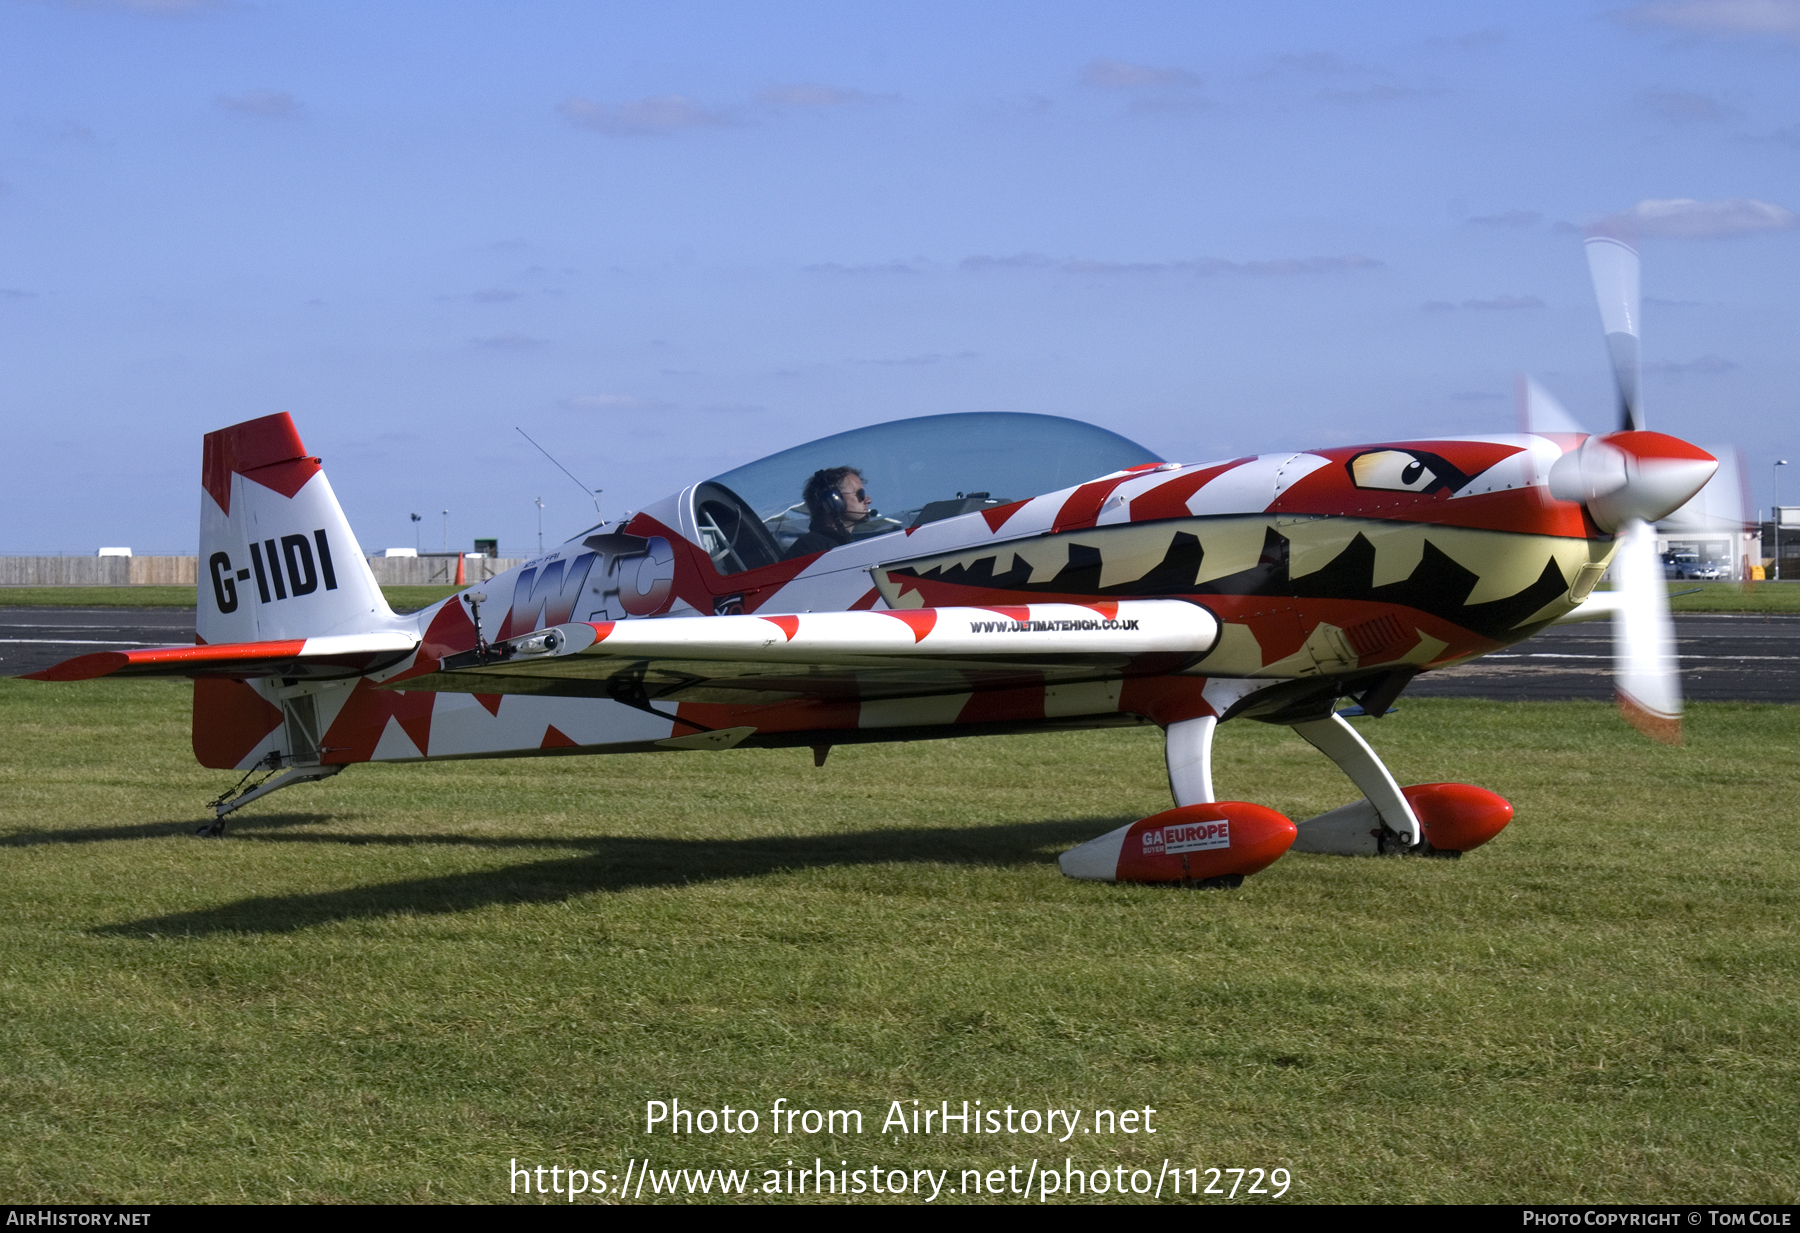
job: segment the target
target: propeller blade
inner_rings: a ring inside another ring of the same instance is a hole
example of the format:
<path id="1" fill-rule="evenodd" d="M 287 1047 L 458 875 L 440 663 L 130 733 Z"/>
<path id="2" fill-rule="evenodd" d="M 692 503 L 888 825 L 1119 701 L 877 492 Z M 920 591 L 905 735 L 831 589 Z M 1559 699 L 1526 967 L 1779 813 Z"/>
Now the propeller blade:
<path id="1" fill-rule="evenodd" d="M 1528 375 L 1520 373 L 1517 384 L 1517 402 L 1521 430 L 1528 433 L 1546 434 L 1551 433 L 1582 434 L 1587 432 L 1545 388 Z"/>
<path id="2" fill-rule="evenodd" d="M 1634 518 L 1621 527 L 1611 570 L 1622 601 L 1614 617 L 1615 688 L 1620 709 L 1625 720 L 1654 740 L 1668 744 L 1681 743 L 1682 699 L 1673 627 L 1661 561 L 1655 549 L 1654 527 Z"/>
<path id="3" fill-rule="evenodd" d="M 1609 236 L 1593 236 L 1586 240 L 1586 253 L 1619 393 L 1621 431 L 1639 431 L 1645 427 L 1640 395 L 1640 272 L 1638 252 L 1629 244 Z"/>

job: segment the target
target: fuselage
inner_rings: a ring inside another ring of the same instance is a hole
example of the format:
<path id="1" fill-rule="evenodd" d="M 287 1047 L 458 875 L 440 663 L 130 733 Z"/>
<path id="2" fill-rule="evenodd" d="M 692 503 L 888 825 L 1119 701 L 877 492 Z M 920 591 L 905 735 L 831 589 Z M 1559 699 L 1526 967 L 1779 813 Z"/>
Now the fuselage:
<path id="1" fill-rule="evenodd" d="M 407 690 L 406 682 L 476 644 L 475 613 L 461 596 L 409 617 L 423 644 L 412 660 L 352 681 L 312 687 L 321 762 L 646 750 L 686 732 L 753 727 L 752 744 L 815 745 L 1065 726 L 1166 722 L 1202 713 L 1231 714 L 1265 689 L 1329 700 L 1387 674 L 1425 672 L 1521 641 L 1583 601 L 1615 546 L 1576 502 L 1551 497 L 1545 477 L 1577 438 L 1522 434 L 1403 442 L 1263 455 L 1202 464 L 1145 463 L 1018 501 L 955 493 L 970 510 L 865 533 L 828 552 L 783 561 L 769 520 L 716 480 L 695 485 L 480 584 L 482 634 L 497 641 L 572 621 L 599 622 L 877 609 L 989 607 L 1011 615 L 1035 603 L 1105 605 L 1126 599 L 1175 598 L 1205 606 L 1221 623 L 1219 640 L 1192 664 L 1147 664 L 1112 679 L 1061 685 L 1026 679 L 970 680 L 966 690 L 864 700 L 849 692 L 744 701 L 695 689 L 626 700 Z M 245 766 L 263 753 L 260 746 L 233 760 Z"/>

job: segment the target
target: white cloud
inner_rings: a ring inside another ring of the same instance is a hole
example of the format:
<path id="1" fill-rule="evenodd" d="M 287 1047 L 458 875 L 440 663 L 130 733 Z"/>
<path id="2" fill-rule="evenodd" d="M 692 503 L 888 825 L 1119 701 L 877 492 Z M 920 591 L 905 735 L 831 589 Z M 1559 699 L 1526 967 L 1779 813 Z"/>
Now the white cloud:
<path id="1" fill-rule="evenodd" d="M 1323 256 L 1239 262 L 1215 258 L 1204 258 L 1163 262 L 1117 262 L 1078 258 L 1055 259 L 1042 254 L 1028 252 L 1007 256 L 974 255 L 964 258 L 959 266 L 966 271 L 1048 270 L 1085 275 L 1138 275 L 1183 274 L 1203 277 L 1233 275 L 1255 277 L 1300 275 L 1340 270 L 1379 268 L 1385 263 L 1361 255 Z"/>
<path id="2" fill-rule="evenodd" d="M 1255 277 L 1307 274 L 1346 270 L 1381 268 L 1384 262 L 1356 254 L 1340 256 L 1317 256 L 1305 258 L 1286 258 L 1261 261 L 1237 262 L 1208 258 L 1192 262 L 1177 263 L 1178 267 L 1202 275 L 1239 275 Z"/>
<path id="3" fill-rule="evenodd" d="M 885 366 L 914 367 L 931 365 L 949 361 L 979 359 L 980 352 L 967 350 L 956 353 L 926 353 L 890 358 L 852 359 L 851 364 Z"/>
<path id="4" fill-rule="evenodd" d="M 274 118 L 296 117 L 303 109 L 302 104 L 287 92 L 258 89 L 252 89 L 236 95 L 219 95 L 215 100 L 215 104 L 222 109 L 242 113 Z"/>
<path id="5" fill-rule="evenodd" d="M 1462 308 L 1485 311 L 1504 311 L 1538 309 L 1544 307 L 1544 303 L 1539 297 L 1532 295 L 1519 296 L 1509 295 L 1503 295 L 1490 299 L 1471 299 L 1464 302 Z"/>
<path id="6" fill-rule="evenodd" d="M 1608 216 L 1589 230 L 1596 233 L 1669 238 L 1725 238 L 1794 228 L 1800 221 L 1795 213 L 1783 207 L 1752 199 L 1727 199 L 1708 203 L 1689 199 L 1646 199 L 1627 210 Z"/>
<path id="7" fill-rule="evenodd" d="M 1010 256 L 972 255 L 964 258 L 960 264 L 964 270 L 977 271 L 1029 269 L 1047 269 L 1064 265 L 1043 254 L 1031 253 L 1020 253 Z"/>
<path id="8" fill-rule="evenodd" d="M 813 109 L 892 101 L 893 95 L 876 96 L 851 88 L 834 87 L 808 83 L 795 83 L 766 88 L 756 95 L 756 101 L 767 106 Z"/>
<path id="9" fill-rule="evenodd" d="M 567 409 L 579 411 L 620 411 L 648 409 L 668 405 L 631 395 L 602 393 L 571 396 L 561 400 L 560 405 Z"/>
<path id="10" fill-rule="evenodd" d="M 706 107 L 683 95 L 652 96 L 611 107 L 578 97 L 570 98 L 559 105 L 558 111 L 573 124 L 609 135 L 665 135 L 686 129 L 726 126 L 736 122 L 730 112 Z"/>
<path id="11" fill-rule="evenodd" d="M 1149 88 L 1198 88 L 1202 79 L 1190 71 L 1176 67 L 1155 67 L 1104 58 L 1099 58 L 1087 65 L 1082 73 L 1082 81 L 1087 85 L 1110 89 L 1139 90 Z"/>
<path id="12" fill-rule="evenodd" d="M 1699 35 L 1752 36 L 1777 36 L 1800 41 L 1800 0 L 1654 0 L 1619 12 L 1618 19 L 1628 24 L 1669 28 Z"/>
<path id="13" fill-rule="evenodd" d="M 1431 312 L 1446 312 L 1461 309 L 1480 311 L 1510 311 L 1540 309 L 1546 305 L 1539 297 L 1531 295 L 1520 296 L 1502 295 L 1489 299 L 1468 299 L 1460 305 L 1440 300 L 1429 301 L 1420 306 L 1423 310 Z"/>
<path id="14" fill-rule="evenodd" d="M 1215 104 L 1200 92 L 1201 78 L 1190 71 L 1176 67 L 1155 67 L 1102 58 L 1092 61 L 1083 71 L 1081 79 L 1084 84 L 1103 89 L 1127 92 L 1134 95 L 1128 109 L 1133 112 L 1154 114 L 1188 113 L 1214 108 Z"/>
<path id="15" fill-rule="evenodd" d="M 804 272 L 828 275 L 907 275 L 919 273 L 928 263 L 921 258 L 910 261 L 897 260 L 881 263 L 844 264 L 833 262 L 811 264 L 803 267 Z"/>
<path id="16" fill-rule="evenodd" d="M 1657 375 L 1678 377 L 1690 374 L 1716 375 L 1736 369 L 1736 363 L 1713 354 L 1708 354 L 1687 362 L 1661 361 L 1647 361 L 1642 366 L 1645 372 Z"/>
<path id="17" fill-rule="evenodd" d="M 1642 108 L 1658 119 L 1677 124 L 1691 122 L 1716 123 L 1728 120 L 1736 113 L 1734 109 L 1705 94 L 1666 88 L 1656 88 L 1645 92 L 1641 99 Z"/>
<path id="18" fill-rule="evenodd" d="M 1467 221 L 1474 226 L 1520 228 L 1533 226 L 1542 221 L 1543 216 L 1535 211 L 1516 209 L 1496 214 L 1470 217 Z"/>

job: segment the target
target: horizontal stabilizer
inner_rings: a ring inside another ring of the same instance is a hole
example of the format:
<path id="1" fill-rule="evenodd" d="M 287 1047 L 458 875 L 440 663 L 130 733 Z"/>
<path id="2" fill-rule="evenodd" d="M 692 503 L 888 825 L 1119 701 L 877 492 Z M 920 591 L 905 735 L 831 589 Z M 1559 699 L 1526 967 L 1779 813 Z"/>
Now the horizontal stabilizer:
<path id="1" fill-rule="evenodd" d="M 362 675 L 398 663 L 418 647 L 417 637 L 402 633 L 375 633 L 270 641 L 170 647 L 95 653 L 70 659 L 24 678 L 49 681 L 74 681 L 109 677 L 202 677 L 229 678 L 276 677 L 314 680 Z"/>

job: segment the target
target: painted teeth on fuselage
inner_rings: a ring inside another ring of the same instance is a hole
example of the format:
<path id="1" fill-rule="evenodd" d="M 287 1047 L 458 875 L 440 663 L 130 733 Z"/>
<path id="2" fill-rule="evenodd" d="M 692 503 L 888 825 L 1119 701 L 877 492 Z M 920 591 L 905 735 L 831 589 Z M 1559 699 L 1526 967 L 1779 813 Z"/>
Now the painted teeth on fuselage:
<path id="1" fill-rule="evenodd" d="M 1611 540 L 1587 538 L 1572 507 L 1546 520 L 1547 507 L 1536 478 L 1561 447 L 1542 438 L 1523 435 L 1463 442 L 1408 442 L 1402 448 L 1429 449 L 1467 467 L 1466 502 L 1448 494 L 1427 504 L 1411 494 L 1355 494 L 1376 516 L 1326 512 L 1352 485 L 1340 461 L 1378 447 L 1358 447 L 1318 454 L 1276 455 L 1157 472 L 1128 480 L 1092 524 L 1054 536 L 1035 524 L 1067 522 L 1050 508 L 997 528 L 999 541 L 891 562 L 874 571 L 885 600 L 893 607 L 1042 600 L 1051 597 L 1177 595 L 1212 601 L 1224 620 L 1285 598 L 1308 625 L 1303 637 L 1273 639 L 1266 631 L 1272 613 L 1255 610 L 1244 618 L 1262 642 L 1261 671 L 1281 674 L 1304 652 L 1314 664 L 1354 667 L 1358 657 L 1345 648 L 1382 615 L 1375 605 L 1423 615 L 1401 638 L 1412 650 L 1385 647 L 1380 662 L 1438 663 L 1515 639 L 1575 606 L 1568 592 L 1581 567 L 1608 558 Z M 1515 513 L 1524 528 L 1555 526 L 1563 535 L 1504 529 Z M 1247 644 L 1227 634 L 1220 655 Z M 1158 499 L 1164 484 L 1180 499 Z M 1149 512 L 1153 520 L 1129 521 L 1137 511 Z M 1211 471 L 1198 487 L 1189 477 Z M 1329 609 L 1344 625 L 1318 614 Z"/>
<path id="2" fill-rule="evenodd" d="M 1097 527 L 1053 537 L 1033 537 L 891 563 L 880 567 L 876 577 L 891 607 L 911 607 L 958 602 L 1040 601 L 1054 595 L 1119 598 L 1169 595 L 1333 598 L 1407 604 L 1493 638 L 1523 624 L 1550 619 L 1571 606 L 1555 607 L 1582 565 L 1605 557 L 1611 542 L 1365 519 L 1263 514 Z"/>

